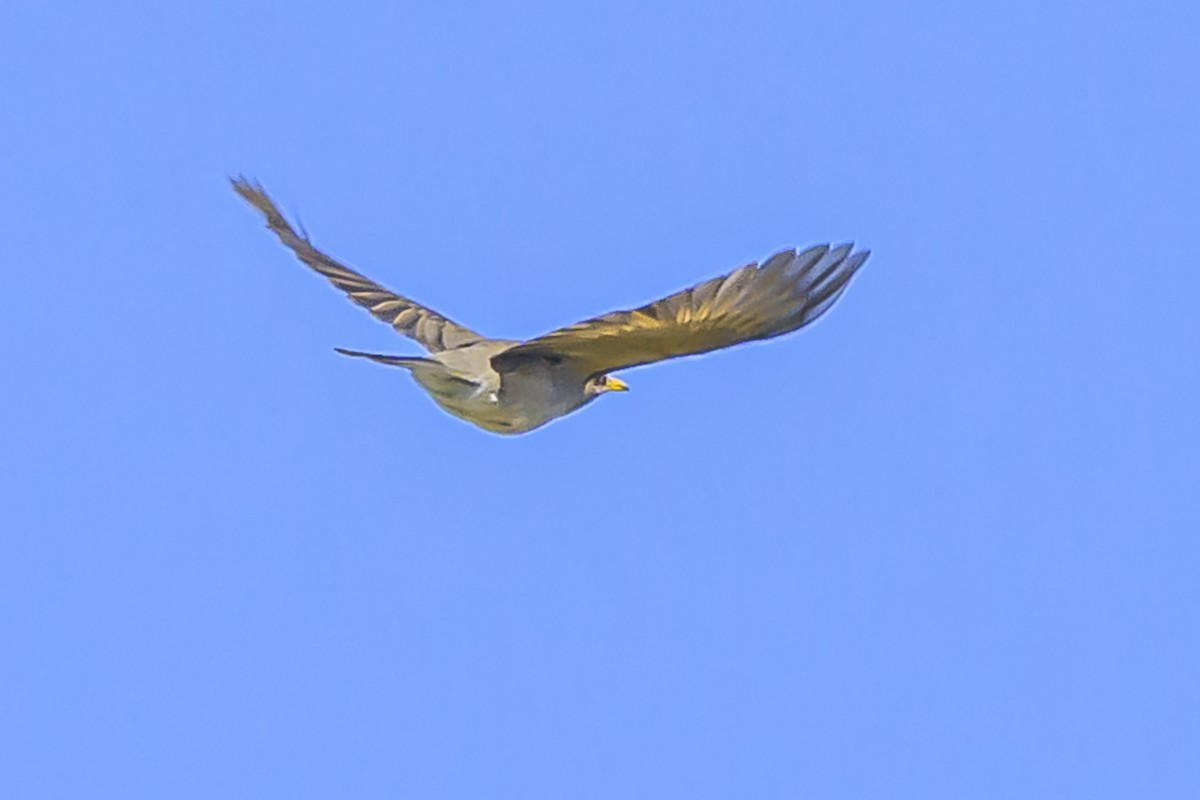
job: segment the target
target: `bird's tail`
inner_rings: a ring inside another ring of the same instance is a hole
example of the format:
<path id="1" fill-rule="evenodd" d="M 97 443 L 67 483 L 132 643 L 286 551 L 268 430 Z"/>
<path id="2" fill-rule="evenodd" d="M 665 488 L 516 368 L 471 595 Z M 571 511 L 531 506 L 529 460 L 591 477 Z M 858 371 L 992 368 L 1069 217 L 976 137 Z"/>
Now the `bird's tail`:
<path id="1" fill-rule="evenodd" d="M 341 348 L 334 348 L 336 352 L 347 356 L 365 358 L 382 364 L 412 369 L 424 366 L 435 366 L 440 367 L 441 365 L 431 359 L 420 357 L 397 356 L 393 355 L 369 353 Z"/>

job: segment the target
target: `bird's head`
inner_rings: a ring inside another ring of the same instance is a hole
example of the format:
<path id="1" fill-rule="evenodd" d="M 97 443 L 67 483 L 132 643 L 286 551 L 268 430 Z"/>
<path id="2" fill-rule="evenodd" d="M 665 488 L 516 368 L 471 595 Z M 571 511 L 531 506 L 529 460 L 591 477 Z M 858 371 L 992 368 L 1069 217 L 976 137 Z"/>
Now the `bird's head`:
<path id="1" fill-rule="evenodd" d="M 608 392 L 617 391 L 629 391 L 628 385 L 618 378 L 602 374 L 589 378 L 584 387 L 585 396 L 592 397 Z"/>

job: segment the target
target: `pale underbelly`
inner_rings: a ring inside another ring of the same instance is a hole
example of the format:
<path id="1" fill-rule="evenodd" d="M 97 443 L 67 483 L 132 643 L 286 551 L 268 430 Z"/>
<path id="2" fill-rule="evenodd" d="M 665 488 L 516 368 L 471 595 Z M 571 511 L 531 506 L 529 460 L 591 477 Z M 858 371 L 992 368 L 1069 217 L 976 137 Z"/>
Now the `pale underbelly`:
<path id="1" fill-rule="evenodd" d="M 528 432 L 576 409 L 586 402 L 581 393 L 577 398 L 563 395 L 556 391 L 554 381 L 546 376 L 509 375 L 505 377 L 502 390 L 497 391 L 459 379 L 447 380 L 437 375 L 421 375 L 413 373 L 419 382 L 444 411 L 489 431 L 501 434 L 516 434 Z"/>
<path id="2" fill-rule="evenodd" d="M 438 405 L 450 414 L 492 432 L 503 434 L 516 434 L 528 432 L 567 412 L 544 404 L 527 402 L 517 403 L 495 393 L 477 388 L 449 391 L 442 387 L 435 389 L 425 387 Z"/>
<path id="3" fill-rule="evenodd" d="M 498 402 L 449 400 L 435 395 L 434 399 L 444 410 L 453 415 L 492 432 L 503 434 L 515 434 L 527 432 L 548 422 L 554 417 L 532 417 L 520 409 L 510 407 Z"/>

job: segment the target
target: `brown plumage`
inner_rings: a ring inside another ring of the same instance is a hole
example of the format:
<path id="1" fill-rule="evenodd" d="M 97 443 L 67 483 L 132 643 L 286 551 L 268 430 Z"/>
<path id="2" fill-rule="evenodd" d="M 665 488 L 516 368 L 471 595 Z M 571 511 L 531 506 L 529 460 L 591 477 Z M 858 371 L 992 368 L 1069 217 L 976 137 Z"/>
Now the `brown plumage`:
<path id="1" fill-rule="evenodd" d="M 498 369 L 517 364 L 521 359 L 551 356 L 575 361 L 589 374 L 598 374 L 672 358 L 703 353 L 740 343 L 783 335 L 814 321 L 835 302 L 869 254 L 869 250 L 850 255 L 852 245 L 846 244 L 832 250 L 825 244 L 800 252 L 788 250 L 775 254 L 761 266 L 752 264 L 632 310 L 613 312 L 548 333 L 509 349 L 492 360 Z"/>
<path id="2" fill-rule="evenodd" d="M 853 252 L 850 243 L 831 249 L 828 245 L 778 252 L 761 265 L 751 264 L 635 309 L 613 312 L 547 333 L 526 342 L 489 339 L 451 321 L 425 306 L 388 290 L 316 249 L 305 235 L 298 234 L 259 185 L 239 177 L 232 181 L 235 190 L 266 217 L 268 227 L 304 262 L 376 317 L 429 350 L 429 357 L 392 356 L 339 349 L 341 353 L 407 369 L 438 404 L 451 413 L 491 431 L 508 434 L 529 431 L 577 409 L 604 393 L 626 389 L 624 382 L 607 374 L 611 371 L 783 335 L 815 321 L 835 303 L 868 256 L 869 251 Z"/>
<path id="3" fill-rule="evenodd" d="M 434 311 L 410 299 L 390 291 L 328 256 L 313 246 L 307 236 L 298 235 L 260 185 L 240 177 L 231 181 L 235 191 L 266 216 L 268 226 L 300 260 L 325 277 L 353 301 L 367 309 L 374 317 L 390 325 L 400 333 L 413 339 L 432 353 L 481 341 L 484 337 L 447 319 Z"/>

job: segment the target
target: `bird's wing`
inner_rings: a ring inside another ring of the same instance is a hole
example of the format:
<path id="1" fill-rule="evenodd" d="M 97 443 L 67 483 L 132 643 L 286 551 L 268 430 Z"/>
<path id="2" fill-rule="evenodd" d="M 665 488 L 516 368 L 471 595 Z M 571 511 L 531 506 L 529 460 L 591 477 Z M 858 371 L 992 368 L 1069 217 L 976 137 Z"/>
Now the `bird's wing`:
<path id="1" fill-rule="evenodd" d="M 819 318 L 838 298 L 869 254 L 866 250 L 851 254 L 852 245 L 846 244 L 830 250 L 828 245 L 815 246 L 799 253 L 792 249 L 777 253 L 760 266 L 754 263 L 641 307 L 607 314 L 560 329 L 506 350 L 491 360 L 498 372 L 512 369 L 529 360 L 570 361 L 587 376 L 681 356 L 703 353 L 744 342 L 775 337 L 795 330 Z"/>
<path id="2" fill-rule="evenodd" d="M 354 302 L 364 307 L 376 318 L 391 325 L 396 331 L 415 340 L 431 352 L 438 352 L 481 341 L 484 337 L 407 298 L 388 290 L 316 249 L 305 234 L 298 234 L 259 184 L 251 182 L 243 177 L 231 179 L 234 190 L 266 217 L 267 225 L 298 258 L 341 290 Z"/>

